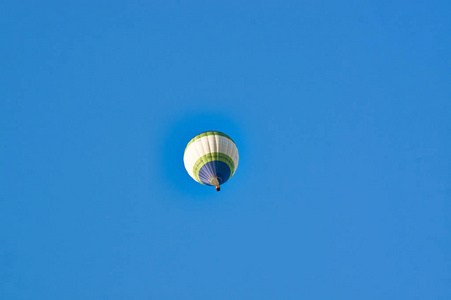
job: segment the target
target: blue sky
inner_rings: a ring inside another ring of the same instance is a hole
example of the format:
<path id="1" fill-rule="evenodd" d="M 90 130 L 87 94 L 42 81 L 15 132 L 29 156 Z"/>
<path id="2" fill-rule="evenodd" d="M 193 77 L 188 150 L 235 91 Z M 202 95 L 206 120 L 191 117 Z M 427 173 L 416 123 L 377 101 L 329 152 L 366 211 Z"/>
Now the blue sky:
<path id="1" fill-rule="evenodd" d="M 0 299 L 451 299 L 451 206 L 451 150 L 450 1 L 101 1 L 7 1 L 1 5 L 0 30 L 2 34 L 0 85 Z M 240 166 L 232 179 L 218 193 L 192 180 L 183 167 L 183 151 L 190 138 L 206 130 L 221 130 L 235 139 L 240 153 Z"/>

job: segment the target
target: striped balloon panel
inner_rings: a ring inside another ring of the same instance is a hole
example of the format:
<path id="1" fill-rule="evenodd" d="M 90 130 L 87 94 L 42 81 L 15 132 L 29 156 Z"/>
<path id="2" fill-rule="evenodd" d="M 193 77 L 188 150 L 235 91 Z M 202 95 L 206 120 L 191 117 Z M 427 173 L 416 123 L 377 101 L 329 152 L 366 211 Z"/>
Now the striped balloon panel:
<path id="1" fill-rule="evenodd" d="M 233 175 L 237 168 L 239 159 L 238 150 L 233 140 L 225 134 L 219 132 L 211 131 L 200 134 L 191 140 L 185 150 L 184 159 L 185 168 L 191 177 L 200 183 L 207 185 L 221 185 L 230 179 Z"/>

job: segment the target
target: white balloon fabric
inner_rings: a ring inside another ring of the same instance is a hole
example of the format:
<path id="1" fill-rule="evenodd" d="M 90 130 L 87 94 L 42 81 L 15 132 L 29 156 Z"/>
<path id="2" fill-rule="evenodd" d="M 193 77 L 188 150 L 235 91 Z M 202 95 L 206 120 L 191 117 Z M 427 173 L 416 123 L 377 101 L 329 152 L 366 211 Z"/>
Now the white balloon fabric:
<path id="1" fill-rule="evenodd" d="M 215 131 L 207 131 L 196 136 L 189 142 L 185 150 L 184 157 L 184 164 L 187 171 L 192 178 L 198 182 L 205 185 L 214 186 L 219 190 L 219 186 L 228 181 L 234 174 L 238 166 L 239 156 L 237 147 L 234 141 L 227 135 L 221 132 Z"/>

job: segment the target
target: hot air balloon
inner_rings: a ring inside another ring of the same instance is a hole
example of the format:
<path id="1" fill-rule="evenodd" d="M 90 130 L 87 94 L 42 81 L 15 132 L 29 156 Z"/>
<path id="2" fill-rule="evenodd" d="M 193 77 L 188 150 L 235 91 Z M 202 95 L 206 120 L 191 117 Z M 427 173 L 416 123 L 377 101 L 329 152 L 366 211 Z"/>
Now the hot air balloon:
<path id="1" fill-rule="evenodd" d="M 188 144 L 184 153 L 184 164 L 187 171 L 193 179 L 202 184 L 210 186 L 216 186 L 216 191 L 220 191 L 220 186 L 229 180 L 235 172 L 238 166 L 239 157 L 238 150 L 234 141 L 227 135 L 221 132 L 215 131 L 207 131 L 195 136 Z"/>

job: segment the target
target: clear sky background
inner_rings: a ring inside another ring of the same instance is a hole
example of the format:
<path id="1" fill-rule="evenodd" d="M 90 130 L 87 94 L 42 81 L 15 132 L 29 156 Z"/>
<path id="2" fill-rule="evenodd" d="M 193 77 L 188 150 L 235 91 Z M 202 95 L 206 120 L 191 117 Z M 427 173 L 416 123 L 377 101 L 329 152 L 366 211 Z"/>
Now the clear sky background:
<path id="1" fill-rule="evenodd" d="M 450 1 L 102 1 L 3 1 L 0 10 L 0 138 L 0 299 L 451 299 L 451 72 Z M 190 138 L 206 130 L 221 130 L 235 139 L 241 155 L 237 172 L 219 193 L 190 179 L 183 166 L 183 151 Z"/>

